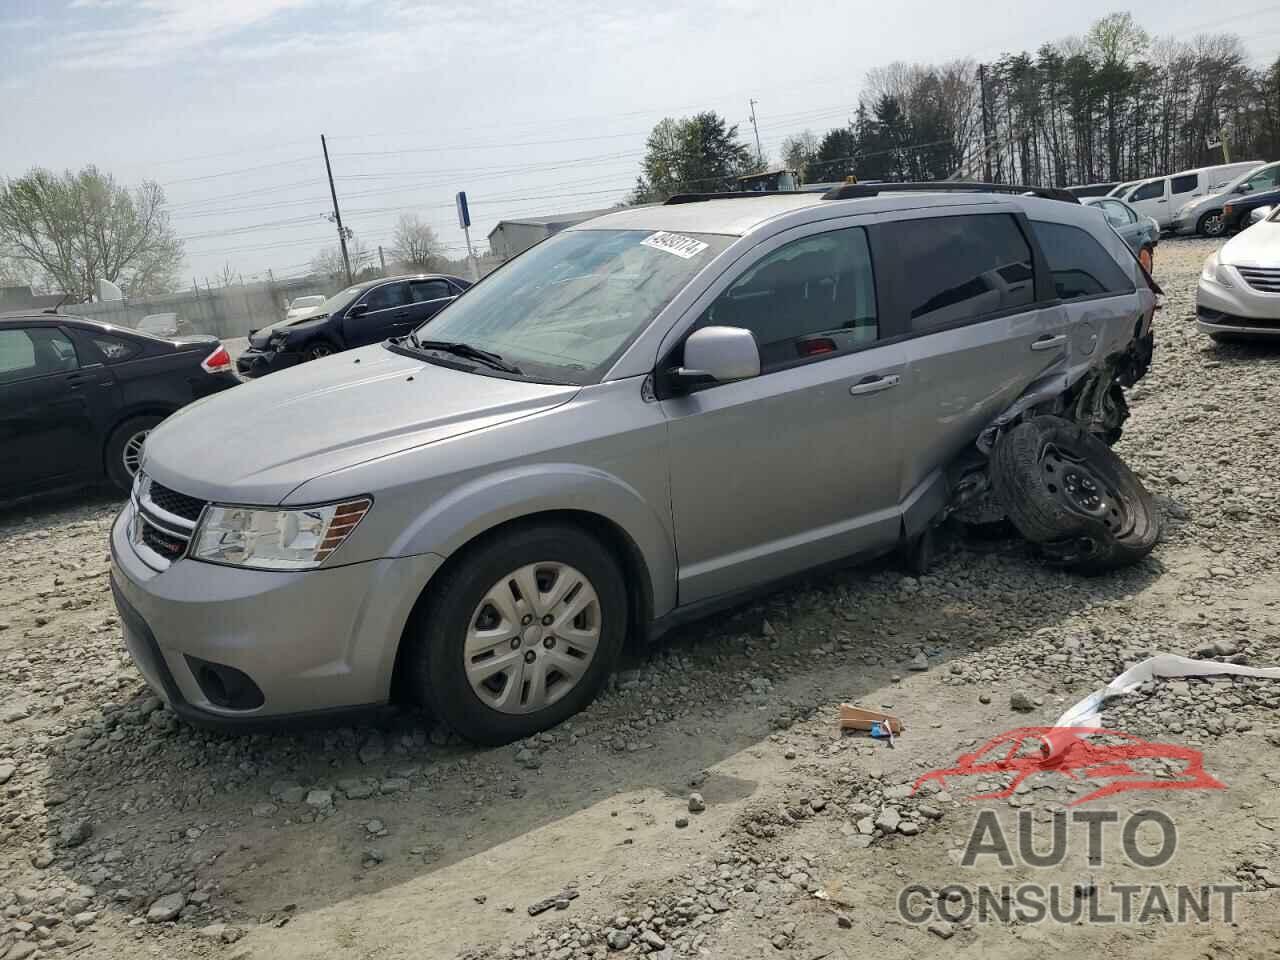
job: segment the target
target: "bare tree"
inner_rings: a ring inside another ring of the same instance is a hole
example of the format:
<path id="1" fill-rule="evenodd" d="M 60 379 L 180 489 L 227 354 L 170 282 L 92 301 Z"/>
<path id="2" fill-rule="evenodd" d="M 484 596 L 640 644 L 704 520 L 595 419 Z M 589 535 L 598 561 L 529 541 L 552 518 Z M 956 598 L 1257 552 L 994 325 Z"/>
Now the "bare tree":
<path id="1" fill-rule="evenodd" d="M 788 136 L 781 143 L 780 151 L 783 162 L 787 169 L 799 172 L 803 176 L 805 170 L 810 162 L 816 159 L 820 144 L 820 138 L 811 130 L 807 129 L 800 133 Z"/>
<path id="2" fill-rule="evenodd" d="M 226 287 L 232 286 L 236 281 L 237 275 L 236 271 L 229 262 L 225 262 L 223 267 L 218 275 L 218 279 L 221 286 Z"/>
<path id="3" fill-rule="evenodd" d="M 440 258 L 441 248 L 434 229 L 416 214 L 407 213 L 401 215 L 395 227 L 392 250 L 394 257 L 408 268 L 425 271 L 433 268 Z"/>
<path id="4" fill-rule="evenodd" d="M 344 285 L 347 281 L 346 271 L 340 247 L 335 244 L 321 249 L 313 258 L 310 264 L 312 272 L 326 277 Z M 347 244 L 353 282 L 378 276 L 378 272 L 374 264 L 376 256 L 362 241 L 353 237 Z"/>
<path id="5" fill-rule="evenodd" d="M 77 173 L 67 171 L 60 175 L 38 167 L 22 177 L 5 181 L 0 191 L 0 244 L 9 248 L 15 257 L 43 275 L 46 284 L 83 302 L 91 298 L 97 278 L 119 284 L 129 296 L 170 290 L 183 257 L 183 246 L 169 223 L 163 190 L 150 180 L 131 190 L 116 183 L 113 177 L 90 165 Z"/>
<path id="6" fill-rule="evenodd" d="M 0 287 L 19 286 L 34 286 L 36 282 L 35 270 L 29 262 L 17 257 L 11 249 L 0 245 Z"/>

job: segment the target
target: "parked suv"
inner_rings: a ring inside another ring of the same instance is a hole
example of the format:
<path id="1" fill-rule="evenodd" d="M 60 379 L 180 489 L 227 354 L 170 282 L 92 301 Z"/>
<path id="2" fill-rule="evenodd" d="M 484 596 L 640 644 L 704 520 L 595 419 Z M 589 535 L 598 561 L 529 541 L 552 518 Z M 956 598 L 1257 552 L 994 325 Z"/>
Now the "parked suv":
<path id="1" fill-rule="evenodd" d="M 188 403 L 236 385 L 230 355 L 215 337 L 195 335 L 174 340 L 87 319 L 46 312 L 0 314 L 0 487 L 0 499 L 23 496 L 74 483 L 109 480 L 125 493 L 130 490 L 147 436 L 164 417 Z"/>
<path id="2" fill-rule="evenodd" d="M 1155 540 L 1151 499 L 1107 447 L 1125 418 L 1123 389 L 1148 369 L 1154 286 L 1100 211 L 1072 202 L 978 192 L 967 185 L 855 185 L 825 193 L 747 194 L 731 199 L 686 198 L 617 212 L 565 229 L 502 266 L 411 336 L 289 369 L 175 416 L 152 435 L 131 501 L 112 528 L 113 587 L 129 650 L 146 679 L 181 716 L 228 725 L 384 703 L 399 689 L 425 700 L 454 729 L 481 743 L 507 742 L 556 724 L 584 707 L 607 680 L 622 645 L 810 568 L 899 549 L 921 562 L 935 523 L 988 490 L 988 451 L 1017 450 L 1015 507 L 1035 496 L 1039 537 L 1074 565 L 1097 570 L 1144 554 Z"/>
<path id="3" fill-rule="evenodd" d="M 287 317 L 278 323 L 250 332 L 248 348 L 236 359 L 237 370 L 242 376 L 251 378 L 350 349 L 405 335 L 429 319 L 472 284 L 468 281 L 454 276 L 422 274 L 383 279 L 357 284 L 342 290 L 300 317 Z"/>

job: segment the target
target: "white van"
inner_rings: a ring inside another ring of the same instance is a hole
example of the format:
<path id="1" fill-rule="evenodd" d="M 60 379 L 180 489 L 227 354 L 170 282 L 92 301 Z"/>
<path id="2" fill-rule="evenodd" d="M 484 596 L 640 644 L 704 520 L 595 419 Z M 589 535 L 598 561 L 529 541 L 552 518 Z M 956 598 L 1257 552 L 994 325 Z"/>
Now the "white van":
<path id="1" fill-rule="evenodd" d="M 1130 189 L 1121 198 L 1141 214 L 1155 219 L 1163 230 L 1171 230 L 1178 211 L 1191 201 L 1217 192 L 1237 177 L 1264 165 L 1262 161 L 1249 161 L 1187 170 L 1164 177 L 1147 180 Z"/>

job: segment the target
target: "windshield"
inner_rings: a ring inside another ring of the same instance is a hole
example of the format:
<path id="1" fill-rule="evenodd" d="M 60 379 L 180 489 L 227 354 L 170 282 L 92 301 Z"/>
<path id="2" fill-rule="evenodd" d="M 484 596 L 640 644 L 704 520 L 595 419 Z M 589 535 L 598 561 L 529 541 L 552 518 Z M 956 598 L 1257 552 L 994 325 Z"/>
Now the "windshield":
<path id="1" fill-rule="evenodd" d="M 560 233 L 537 245 L 472 288 L 418 332 L 422 339 L 461 342 L 497 354 L 532 378 L 583 384 L 597 381 L 621 353 L 703 266 L 732 242 L 733 237 L 705 234 L 690 235 L 636 230 L 579 230 Z"/>
<path id="2" fill-rule="evenodd" d="M 1238 187 L 1247 182 L 1250 187 L 1250 192 L 1256 192 L 1274 189 L 1280 176 L 1280 162 L 1251 169 L 1242 174 L 1222 187 L 1220 192 L 1227 193 L 1235 191 Z"/>
<path id="3" fill-rule="evenodd" d="M 361 284 L 346 288 L 331 296 L 315 309 L 315 314 L 329 314 L 344 307 L 367 289 L 368 284 Z"/>

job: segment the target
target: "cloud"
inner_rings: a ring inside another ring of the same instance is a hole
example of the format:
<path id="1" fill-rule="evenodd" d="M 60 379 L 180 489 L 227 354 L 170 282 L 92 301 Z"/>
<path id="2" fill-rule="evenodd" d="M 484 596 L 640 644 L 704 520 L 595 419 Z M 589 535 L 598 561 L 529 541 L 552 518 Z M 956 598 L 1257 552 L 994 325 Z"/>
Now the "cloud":
<path id="1" fill-rule="evenodd" d="M 183 56 L 205 50 L 243 31 L 263 27 L 282 15 L 320 2 L 316 0 L 73 0 L 70 8 L 86 11 L 110 11 L 112 24 L 108 26 L 72 29 L 50 42 L 49 46 L 64 54 L 76 54 L 67 58 L 66 67 L 82 69 L 98 69 L 112 67 L 142 67 L 175 60 Z"/>

